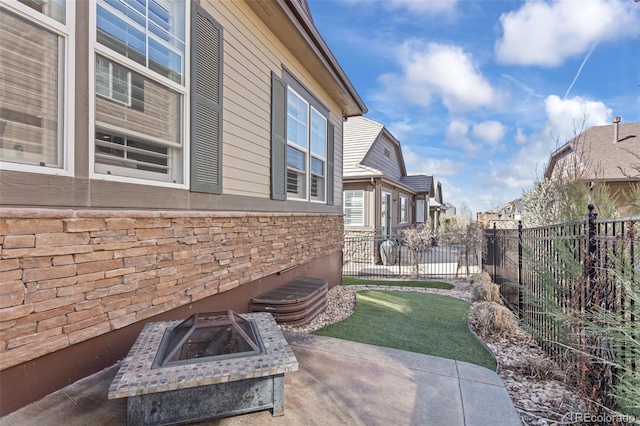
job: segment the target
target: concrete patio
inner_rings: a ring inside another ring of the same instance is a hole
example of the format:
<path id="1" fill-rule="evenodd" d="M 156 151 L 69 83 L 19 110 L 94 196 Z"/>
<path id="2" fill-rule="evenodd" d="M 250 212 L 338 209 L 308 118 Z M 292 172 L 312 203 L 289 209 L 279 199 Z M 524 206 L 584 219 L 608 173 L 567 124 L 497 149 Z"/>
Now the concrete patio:
<path id="1" fill-rule="evenodd" d="M 199 426 L 230 425 L 246 426 L 270 424 L 280 425 L 377 425 L 516 426 L 522 424 L 500 377 L 491 370 L 472 364 L 415 353 L 299 333 L 283 332 L 299 362 L 299 371 L 285 374 L 285 416 L 272 417 L 269 410 L 231 417 L 200 422 Z M 124 425 L 126 421 L 126 403 L 125 399 L 107 400 L 108 388 L 119 367 L 115 365 L 48 396 L 1 419 L 1 426 L 93 426 Z"/>

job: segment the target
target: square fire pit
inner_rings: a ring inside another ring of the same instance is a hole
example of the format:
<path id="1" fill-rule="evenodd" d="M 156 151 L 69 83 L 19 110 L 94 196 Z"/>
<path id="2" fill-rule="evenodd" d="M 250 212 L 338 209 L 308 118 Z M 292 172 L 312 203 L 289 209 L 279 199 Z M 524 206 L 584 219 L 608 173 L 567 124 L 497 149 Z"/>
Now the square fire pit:
<path id="1" fill-rule="evenodd" d="M 152 322 L 145 325 L 110 386 L 108 399 L 127 398 L 127 425 L 173 425 L 267 409 L 275 416 L 284 415 L 284 373 L 298 370 L 298 362 L 270 313 L 235 314 L 229 310 L 226 318 L 224 313 L 196 314 L 185 321 Z"/>

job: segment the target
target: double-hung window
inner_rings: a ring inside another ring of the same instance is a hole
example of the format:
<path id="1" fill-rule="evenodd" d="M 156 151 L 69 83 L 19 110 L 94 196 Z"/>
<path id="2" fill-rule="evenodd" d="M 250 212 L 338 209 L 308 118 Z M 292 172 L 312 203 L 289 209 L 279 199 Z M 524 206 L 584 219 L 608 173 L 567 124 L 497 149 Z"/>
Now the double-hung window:
<path id="1" fill-rule="evenodd" d="M 327 120 L 312 107 L 311 114 L 311 155 L 310 159 L 311 163 L 310 172 L 310 199 L 313 201 L 325 201 L 326 175 L 326 156 L 327 134 Z"/>
<path id="2" fill-rule="evenodd" d="M 287 101 L 287 173 L 286 186 L 288 198 L 326 202 L 327 119 L 294 90 L 288 86 Z"/>
<path id="3" fill-rule="evenodd" d="M 425 200 L 417 200 L 416 203 L 416 222 L 420 223 L 424 223 L 425 221 Z"/>
<path id="4" fill-rule="evenodd" d="M 185 67 L 186 51 L 186 5 L 184 0 L 96 0 L 95 86 L 95 105 L 94 172 L 99 174 L 181 184 L 185 184 L 185 153 L 184 149 L 187 94 Z"/>
<path id="5" fill-rule="evenodd" d="M 323 203 L 334 205 L 334 149 L 335 127 L 329 121 L 329 110 L 301 83 L 285 69 L 283 79 L 272 71 L 271 128 L 271 198 L 277 200 L 297 200 Z"/>
<path id="6" fill-rule="evenodd" d="M 400 218 L 399 222 L 402 223 L 407 223 L 408 221 L 408 198 L 403 196 L 400 196 Z"/>
<path id="7" fill-rule="evenodd" d="M 309 125 L 309 104 L 291 88 L 288 88 L 287 105 L 287 175 L 286 184 L 288 198 L 305 199 L 307 198 L 308 177 Z"/>
<path id="8" fill-rule="evenodd" d="M 50 171 L 57 174 L 60 169 L 71 169 L 69 160 L 71 147 L 64 142 L 71 140 L 68 122 L 72 111 L 73 101 L 69 88 L 70 74 L 73 70 L 72 31 L 69 24 L 73 22 L 73 4 L 69 4 L 64 0 L 22 0 L 11 2 L 0 2 L 0 158 L 6 168 L 29 171 Z"/>
<path id="9" fill-rule="evenodd" d="M 364 190 L 344 190 L 344 211 L 345 217 L 344 222 L 345 226 L 364 226 Z"/>

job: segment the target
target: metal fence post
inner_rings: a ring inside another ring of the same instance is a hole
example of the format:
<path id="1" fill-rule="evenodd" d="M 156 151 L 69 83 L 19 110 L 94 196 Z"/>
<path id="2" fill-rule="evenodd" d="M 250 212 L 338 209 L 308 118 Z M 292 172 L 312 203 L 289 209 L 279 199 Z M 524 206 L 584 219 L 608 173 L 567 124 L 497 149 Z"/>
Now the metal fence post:
<path id="1" fill-rule="evenodd" d="M 595 267 L 596 245 L 596 226 L 597 212 L 594 211 L 595 207 L 593 203 L 588 205 L 587 222 L 587 252 L 585 258 L 585 272 L 588 279 L 588 285 L 590 286 L 591 282 L 595 277 Z"/>
<path id="2" fill-rule="evenodd" d="M 496 284 L 497 272 L 497 237 L 496 222 L 494 222 L 493 225 L 493 277 L 492 281 Z"/>
<path id="3" fill-rule="evenodd" d="M 524 296 L 522 287 L 523 283 L 523 277 L 522 279 L 523 271 L 523 227 L 522 220 L 519 220 L 518 223 L 518 314 L 520 319 L 524 318 L 523 308 L 524 310 Z"/>

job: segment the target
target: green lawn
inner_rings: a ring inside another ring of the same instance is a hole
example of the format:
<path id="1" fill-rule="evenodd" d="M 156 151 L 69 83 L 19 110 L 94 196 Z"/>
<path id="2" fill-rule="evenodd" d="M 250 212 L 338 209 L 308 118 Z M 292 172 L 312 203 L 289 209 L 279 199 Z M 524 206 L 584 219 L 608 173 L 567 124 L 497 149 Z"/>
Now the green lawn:
<path id="1" fill-rule="evenodd" d="M 358 291 L 355 311 L 349 318 L 318 330 L 312 334 L 327 336 L 358 342 L 416 352 L 473 363 L 495 370 L 497 365 L 490 353 L 483 345 L 468 329 L 466 316 L 470 303 L 446 296 L 410 292 L 378 291 Z"/>
<path id="2" fill-rule="evenodd" d="M 431 281 L 425 281 L 381 280 L 372 280 L 343 277 L 342 280 L 342 285 L 381 285 L 385 286 L 418 287 L 430 288 L 445 289 L 451 289 L 455 286 L 447 283 Z"/>

